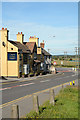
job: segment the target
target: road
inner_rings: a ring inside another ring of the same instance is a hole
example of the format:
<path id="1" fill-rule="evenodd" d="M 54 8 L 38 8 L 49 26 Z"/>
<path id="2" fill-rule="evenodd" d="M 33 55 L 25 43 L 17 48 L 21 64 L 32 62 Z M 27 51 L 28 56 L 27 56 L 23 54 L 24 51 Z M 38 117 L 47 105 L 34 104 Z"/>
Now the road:
<path id="1" fill-rule="evenodd" d="M 38 95 L 39 105 L 41 105 L 47 100 L 49 100 L 50 91 L 49 93 L 50 88 L 54 89 L 55 95 L 57 95 L 62 87 L 61 85 L 60 87 L 60 85 L 70 81 L 78 79 L 78 75 L 76 74 L 74 74 L 76 73 L 70 70 L 72 69 L 66 68 L 60 68 L 56 69 L 61 73 L 61 72 L 64 74 L 57 74 L 55 75 L 51 74 L 43 76 L 41 76 L 30 78 L 20 80 L 12 82 L 11 80 L 11 82 L 7 82 L 2 84 L 2 89 L 1 87 L 1 83 L 0 86 L 0 93 L 2 93 L 2 105 L 0 105 L 0 117 L 3 118 L 12 118 L 11 113 L 11 109 L 13 104 L 17 104 L 19 107 L 19 115 L 20 119 L 22 117 L 24 118 L 28 112 L 29 113 L 33 108 L 33 93 L 37 94 Z M 67 83 L 64 87 L 68 84 L 70 83 Z"/>
<path id="2" fill-rule="evenodd" d="M 78 76 L 73 72 L 69 70 L 71 69 L 60 69 L 59 67 L 58 71 L 63 71 L 64 74 L 52 75 L 47 76 L 35 77 L 37 78 L 29 81 L 24 80 L 19 82 L 13 82 L 13 83 L 11 82 L 3 84 L 2 85 L 2 89 L 0 89 L 0 92 L 2 92 L 2 104 L 9 102 L 24 96 L 40 91 L 42 91 L 42 90 L 50 88 L 64 83 L 74 80 L 78 79 Z"/>

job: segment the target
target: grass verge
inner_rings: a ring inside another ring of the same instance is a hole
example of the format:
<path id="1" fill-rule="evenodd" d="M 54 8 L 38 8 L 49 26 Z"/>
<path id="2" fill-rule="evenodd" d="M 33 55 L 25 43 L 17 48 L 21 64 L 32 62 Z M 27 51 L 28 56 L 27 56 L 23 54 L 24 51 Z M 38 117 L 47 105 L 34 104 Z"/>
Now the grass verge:
<path id="1" fill-rule="evenodd" d="M 31 118 L 78 118 L 78 88 L 76 87 L 67 86 L 67 87 L 63 89 L 65 90 L 61 90 L 59 94 L 55 97 L 55 106 L 53 106 L 53 105 L 48 102 L 50 101 L 46 101 L 43 105 L 39 107 L 39 111 L 37 114 L 35 111 L 31 111 L 31 112 L 27 114 L 26 119 L 27 120 Z"/>

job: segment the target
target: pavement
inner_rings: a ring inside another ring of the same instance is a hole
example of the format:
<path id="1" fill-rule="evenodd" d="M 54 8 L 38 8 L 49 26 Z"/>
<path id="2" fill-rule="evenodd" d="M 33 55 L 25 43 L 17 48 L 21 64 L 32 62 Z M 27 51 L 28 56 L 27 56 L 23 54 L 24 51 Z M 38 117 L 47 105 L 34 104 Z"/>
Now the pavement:
<path id="1" fill-rule="evenodd" d="M 42 77 L 54 75 L 54 76 L 57 75 L 63 74 L 63 72 L 59 72 L 56 74 L 51 74 L 41 75 L 30 77 L 22 78 L 18 78 L 6 77 L 6 79 L 0 79 L 0 83 L 12 82 L 16 81 L 20 81 L 27 80 L 25 81 L 33 80 L 37 78 L 41 78 Z"/>

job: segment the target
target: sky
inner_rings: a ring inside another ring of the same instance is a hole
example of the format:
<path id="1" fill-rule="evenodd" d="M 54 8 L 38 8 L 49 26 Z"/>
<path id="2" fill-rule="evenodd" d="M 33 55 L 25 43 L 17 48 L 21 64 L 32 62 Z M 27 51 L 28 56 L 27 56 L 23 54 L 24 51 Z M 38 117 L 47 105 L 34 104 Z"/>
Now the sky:
<path id="1" fill-rule="evenodd" d="M 34 36 L 39 37 L 39 43 L 43 41 L 44 39 L 45 43 L 45 48 L 46 50 L 50 49 L 49 52 L 53 55 L 60 55 L 65 53 L 63 52 L 67 52 L 67 54 L 75 54 L 75 47 L 79 46 L 78 45 L 78 3 L 76 2 L 3 2 L 2 5 L 2 27 L 7 28 L 9 31 L 9 40 L 16 40 L 16 34 L 19 32 L 23 32 L 24 34 L 24 41 L 28 42 L 30 36 Z"/>

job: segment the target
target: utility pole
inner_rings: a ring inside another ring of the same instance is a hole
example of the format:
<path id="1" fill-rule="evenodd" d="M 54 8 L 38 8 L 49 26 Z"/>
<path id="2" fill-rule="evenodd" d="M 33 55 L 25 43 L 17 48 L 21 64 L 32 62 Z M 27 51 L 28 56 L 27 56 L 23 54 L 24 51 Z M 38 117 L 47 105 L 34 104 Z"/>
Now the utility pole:
<path id="1" fill-rule="evenodd" d="M 65 51 L 64 53 L 64 61 L 65 59 Z"/>
<path id="2" fill-rule="evenodd" d="M 51 49 L 48 49 L 48 53 L 50 50 Z"/>
<path id="3" fill-rule="evenodd" d="M 64 54 L 64 65 L 66 65 L 67 53 L 67 51 L 65 51 Z"/>
<path id="4" fill-rule="evenodd" d="M 67 59 L 67 51 L 65 51 L 64 54 L 64 59 Z"/>
<path id="5" fill-rule="evenodd" d="M 77 68 L 77 63 L 76 65 L 77 61 L 77 47 L 75 47 L 75 54 L 76 52 L 75 59 L 75 68 Z"/>
<path id="6" fill-rule="evenodd" d="M 80 57 L 79 58 L 80 52 L 80 47 L 78 47 L 78 69 L 79 69 Z"/>
<path id="7" fill-rule="evenodd" d="M 65 51 L 64 53 L 64 66 L 65 64 Z"/>
<path id="8" fill-rule="evenodd" d="M 65 54 L 66 60 L 67 58 L 67 52 L 66 50 Z"/>

